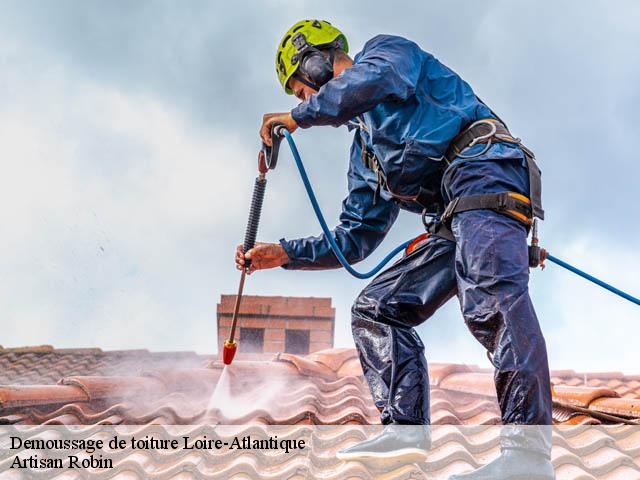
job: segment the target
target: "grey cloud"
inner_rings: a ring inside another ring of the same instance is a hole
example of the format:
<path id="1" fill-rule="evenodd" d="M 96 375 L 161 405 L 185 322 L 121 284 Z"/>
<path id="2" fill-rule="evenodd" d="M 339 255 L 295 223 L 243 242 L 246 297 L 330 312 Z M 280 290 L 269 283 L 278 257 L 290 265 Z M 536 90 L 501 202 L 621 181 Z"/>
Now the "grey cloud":
<path id="1" fill-rule="evenodd" d="M 250 153 L 258 148 L 257 129 L 263 112 L 290 109 L 295 100 L 283 94 L 274 75 L 273 50 L 285 28 L 301 17 L 320 17 L 331 21 L 347 33 L 354 53 L 377 32 L 409 36 L 463 76 L 537 154 L 544 172 L 544 195 L 548 218 L 542 228 L 544 243 L 560 257 L 575 241 L 587 239 L 592 257 L 606 257 L 610 250 L 635 252 L 639 230 L 635 183 L 640 173 L 635 142 L 640 126 L 638 121 L 640 66 L 634 59 L 640 38 L 636 23 L 640 6 L 634 1 L 617 1 L 615 10 L 606 1 L 517 4 L 510 2 L 433 1 L 398 4 L 376 0 L 367 2 L 173 2 L 77 1 L 3 2 L 0 31 L 7 44 L 0 47 L 1 108 L 26 104 L 29 96 L 18 84 L 57 96 L 75 86 L 90 83 L 156 103 L 175 113 L 194 135 L 209 135 L 221 143 L 241 141 Z M 135 280 L 126 277 L 132 266 L 112 265 L 104 285 L 93 261 L 81 256 L 64 273 L 84 270 L 86 282 L 100 286 L 101 292 L 79 298 L 68 287 L 60 300 L 54 287 L 46 289 L 48 305 L 63 310 L 62 316 L 76 326 L 118 297 L 117 280 L 121 277 L 133 308 L 144 309 L 145 298 L 152 299 L 165 329 L 171 329 L 170 317 L 199 318 L 178 341 L 170 336 L 153 337 L 159 348 L 185 348 L 196 328 L 212 328 L 216 296 L 234 291 L 237 277 L 229 255 L 242 235 L 253 175 L 251 158 L 211 158 L 220 171 L 239 168 L 238 186 L 225 189 L 225 201 L 238 213 L 232 221 L 215 217 L 188 236 L 173 238 L 174 245 L 189 244 L 190 254 L 175 250 L 175 266 L 156 265 Z M 80 136 L 78 176 L 84 181 L 99 180 L 114 186 L 113 195 L 121 195 L 131 172 L 155 161 L 134 133 L 99 129 L 100 124 L 78 128 L 87 112 L 74 112 L 74 105 L 56 105 L 54 99 L 42 108 L 42 121 L 55 124 L 63 134 Z M 345 176 L 350 139 L 345 131 L 328 128 L 299 132 L 297 138 L 328 219 L 336 219 L 346 188 Z M 349 343 L 349 305 L 364 283 L 346 277 L 344 272 L 302 273 L 275 271 L 255 275 L 247 285 L 251 293 L 334 296 L 338 312 L 339 344 Z M 261 235 L 265 241 L 319 232 L 286 152 L 282 163 L 270 180 Z M 420 329 L 428 344 L 444 355 L 453 342 L 476 355 L 477 347 L 463 325 L 454 303 Z M 552 336 L 556 328 L 554 303 L 563 301 L 548 285 L 561 285 L 564 272 L 533 276 L 541 320 Z M 404 215 L 377 255 L 421 230 L 417 217 Z M 94 240 L 99 239 L 80 205 L 79 210 L 60 222 L 63 228 L 76 224 Z M 78 331 L 77 342 L 100 342 L 87 327 Z M 631 259 L 612 270 L 612 281 L 638 262 Z M 41 74 L 53 71 L 68 79 L 56 83 Z M 110 328 L 126 328 L 125 319 L 111 318 Z M 173 273 L 181 280 L 153 280 L 154 276 Z M 170 260 L 141 258 L 143 266 Z M 590 257 L 578 258 L 588 270 Z M 110 237 L 126 234 L 105 229 Z M 62 237 L 73 246 L 77 237 Z M 560 323 L 571 323 L 566 313 Z M 5 156 L 3 168 L 11 167 Z M 37 276 L 37 266 L 28 265 Z"/>

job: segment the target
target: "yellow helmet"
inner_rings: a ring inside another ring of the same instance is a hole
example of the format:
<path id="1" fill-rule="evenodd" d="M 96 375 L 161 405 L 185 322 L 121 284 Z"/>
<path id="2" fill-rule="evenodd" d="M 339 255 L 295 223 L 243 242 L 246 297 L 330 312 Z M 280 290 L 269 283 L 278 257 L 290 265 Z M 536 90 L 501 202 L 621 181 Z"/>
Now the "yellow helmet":
<path id="1" fill-rule="evenodd" d="M 293 91 L 289 88 L 287 84 L 292 75 L 299 69 L 301 62 L 299 56 L 302 46 L 307 45 L 318 49 L 329 48 L 339 48 L 348 54 L 348 45 L 347 40 L 343 33 L 328 22 L 323 20 L 302 20 L 293 25 L 286 33 L 279 44 L 276 55 L 276 69 L 279 81 L 287 94 L 293 94 Z M 294 37 L 297 41 L 294 45 Z"/>

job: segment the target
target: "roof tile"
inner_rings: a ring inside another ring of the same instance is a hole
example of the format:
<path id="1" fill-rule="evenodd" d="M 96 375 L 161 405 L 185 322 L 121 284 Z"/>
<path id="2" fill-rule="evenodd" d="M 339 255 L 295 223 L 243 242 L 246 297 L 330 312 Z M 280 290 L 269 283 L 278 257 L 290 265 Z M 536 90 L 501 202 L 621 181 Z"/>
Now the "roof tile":
<path id="1" fill-rule="evenodd" d="M 307 356 L 307 359 L 318 362 L 328 367 L 334 372 L 338 372 L 345 362 L 355 359 L 358 360 L 357 352 L 352 348 L 332 348 L 332 349 L 317 351 Z"/>
<path id="2" fill-rule="evenodd" d="M 13 386 L 0 386 L 0 408 L 6 408 L 23 407 L 47 404 L 55 404 L 87 401 L 89 399 L 84 390 L 75 386 L 42 385 L 32 386 L 15 385 Z"/>
<path id="3" fill-rule="evenodd" d="M 211 391 L 213 387 L 219 379 L 221 371 L 220 369 L 206 368 L 177 369 L 167 368 L 162 369 L 154 369 L 144 371 L 140 374 L 144 377 L 152 378 L 163 384 L 168 391 Z"/>
<path id="4" fill-rule="evenodd" d="M 336 373 L 323 363 L 320 363 L 304 357 L 287 353 L 278 353 L 275 358 L 275 362 L 286 362 L 295 365 L 295 366 L 301 374 L 309 376 L 317 376 L 326 380 L 333 380 L 337 377 Z"/>
<path id="5" fill-rule="evenodd" d="M 490 397 L 495 397 L 496 393 L 493 375 L 489 373 L 483 373 L 469 372 L 467 373 L 451 373 L 445 376 L 439 383 L 440 388 Z"/>
<path id="6" fill-rule="evenodd" d="M 359 359 L 354 349 L 329 349 L 304 357 L 288 354 L 278 354 L 270 361 L 254 361 L 236 360 L 229 370 L 232 392 L 241 393 L 248 390 L 263 391 L 263 379 L 282 379 L 283 390 L 278 392 L 278 402 L 268 402 L 265 408 L 250 403 L 243 411 L 224 412 L 217 409 L 207 410 L 208 398 L 221 373 L 223 365 L 218 361 L 211 364 L 211 368 L 148 368 L 133 376 L 69 376 L 51 390 L 44 392 L 40 386 L 24 390 L 19 403 L 11 396 L 11 407 L 0 413 L 0 423 L 40 423 L 62 421 L 66 423 L 138 423 L 155 422 L 177 424 L 193 422 L 232 424 L 245 422 L 263 424 L 314 423 L 346 424 L 351 423 L 379 423 L 379 415 L 363 377 Z M 494 424 L 501 423 L 491 371 L 473 366 L 442 364 L 431 364 L 430 369 L 433 424 Z M 554 407 L 554 420 L 571 425 L 600 422 L 586 413 L 571 409 L 572 405 L 617 415 L 635 415 L 635 404 L 631 400 L 612 404 L 617 393 L 610 389 L 597 387 L 566 387 L 558 385 L 554 397 L 565 405 Z M 64 401 L 68 387 L 76 396 Z M 49 355 L 57 355 L 58 350 L 40 355 L 42 361 Z M 19 405 L 38 405 L 38 411 L 25 407 L 20 409 Z M 51 402 L 42 401 L 43 396 L 51 396 Z M 105 357 L 104 353 L 96 353 L 96 357 Z M 126 357 L 126 352 L 120 352 L 119 356 Z M 156 354 L 145 353 L 150 358 Z"/>
<path id="7" fill-rule="evenodd" d="M 601 412 L 606 413 L 631 417 L 636 418 L 640 418 L 640 399 L 620 398 L 608 398 L 598 398 L 592 401 L 589 406 L 590 409 Z"/>
<path id="8" fill-rule="evenodd" d="M 473 368 L 467 365 L 457 364 L 451 364 L 431 363 L 428 368 L 430 384 L 432 385 L 439 386 L 444 378 L 453 373 L 470 372 Z"/>
<path id="9" fill-rule="evenodd" d="M 90 401 L 107 398 L 135 397 L 150 396 L 152 395 L 159 396 L 166 394 L 167 390 L 162 382 L 148 377 L 109 377 L 87 376 L 79 376 L 75 377 L 66 377 L 60 380 L 60 385 L 79 387 L 87 396 Z"/>
<path id="10" fill-rule="evenodd" d="M 592 401 L 601 397 L 618 397 L 619 395 L 613 390 L 603 388 L 581 387 L 577 387 L 558 385 L 554 385 L 554 392 L 557 399 L 565 403 L 582 407 L 588 408 Z"/>
<path id="11" fill-rule="evenodd" d="M 363 372 L 361 364 L 359 358 L 355 357 L 345 362 L 340 368 L 337 372 L 338 377 L 354 376 L 359 377 L 363 376 Z"/>

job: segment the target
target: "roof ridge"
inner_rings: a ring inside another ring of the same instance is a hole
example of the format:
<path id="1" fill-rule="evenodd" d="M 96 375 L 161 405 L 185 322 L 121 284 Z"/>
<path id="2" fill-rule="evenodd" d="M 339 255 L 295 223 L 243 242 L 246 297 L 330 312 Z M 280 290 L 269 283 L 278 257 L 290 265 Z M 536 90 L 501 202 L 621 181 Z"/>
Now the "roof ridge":
<path id="1" fill-rule="evenodd" d="M 41 345 L 12 347 L 5 347 L 0 345 L 0 354 L 17 353 L 49 353 L 62 354 L 85 355 L 127 356 L 135 355 L 156 356 L 161 356 L 184 357 L 190 356 L 201 357 L 212 357 L 212 354 L 200 354 L 194 351 L 184 350 L 178 350 L 174 351 L 170 350 L 151 351 L 147 349 L 124 349 L 104 350 L 98 347 L 85 347 L 57 348 L 52 345 L 46 344 Z"/>
<path id="2" fill-rule="evenodd" d="M 10 347 L 0 347 L 0 353 L 39 353 L 50 352 L 54 350 L 54 347 L 51 345 L 38 345 L 36 346 Z"/>

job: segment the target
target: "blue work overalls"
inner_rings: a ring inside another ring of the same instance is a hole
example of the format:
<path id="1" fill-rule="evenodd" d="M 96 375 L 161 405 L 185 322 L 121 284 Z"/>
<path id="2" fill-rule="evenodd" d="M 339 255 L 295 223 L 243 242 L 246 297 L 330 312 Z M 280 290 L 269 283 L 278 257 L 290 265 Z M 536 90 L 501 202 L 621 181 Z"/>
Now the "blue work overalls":
<path id="1" fill-rule="evenodd" d="M 475 210 L 454 214 L 451 225 L 455 242 L 434 235 L 374 279 L 360 294 L 352 307 L 352 331 L 365 376 L 383 423 L 429 424 L 429 382 L 423 343 L 413 328 L 428 319 L 440 306 L 457 294 L 465 322 L 473 335 L 490 353 L 495 369 L 495 384 L 504 424 L 551 424 L 551 391 L 545 342 L 528 292 L 529 272 L 525 225 L 493 210 Z M 466 126 L 480 118 L 495 118 L 463 79 L 415 44 L 401 37 L 380 35 L 367 42 L 352 66 L 323 86 L 318 93 L 291 111 L 300 128 L 322 125 L 343 126 L 357 118 L 362 126 L 354 132 L 348 175 L 349 194 L 343 202 L 340 224 L 332 231 L 338 244 L 350 264 L 363 260 L 380 244 L 397 217 L 400 208 L 421 214 L 422 207 L 413 200 L 421 188 L 435 193 L 442 205 L 455 197 L 479 193 L 510 191 L 529 195 L 528 173 L 522 149 L 517 144 L 495 143 L 484 153 L 468 160 L 457 159 L 447 166 L 442 158 L 452 139 Z M 341 266 L 323 235 L 280 242 L 290 258 L 287 269 L 327 269 Z M 380 189 L 380 175 L 363 163 L 363 147 L 375 155 L 384 178 L 384 188 Z M 527 446 L 548 454 L 550 446 L 547 434 L 527 439 Z M 515 428 L 503 434 L 502 447 L 517 446 L 524 440 Z M 485 145 L 477 145 L 464 152 L 469 156 L 481 152 Z"/>

